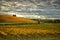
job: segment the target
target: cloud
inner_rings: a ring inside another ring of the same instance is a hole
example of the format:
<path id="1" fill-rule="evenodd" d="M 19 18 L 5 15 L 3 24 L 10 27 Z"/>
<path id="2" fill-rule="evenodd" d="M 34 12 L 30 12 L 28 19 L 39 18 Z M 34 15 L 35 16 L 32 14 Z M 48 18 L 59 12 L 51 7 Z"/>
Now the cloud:
<path id="1" fill-rule="evenodd" d="M 4 1 L 13 2 L 11 3 L 16 2 L 23 4 L 23 5 L 29 5 L 34 7 L 35 5 L 37 9 L 46 9 L 44 8 L 48 9 L 46 8 L 53 9 L 51 8 L 56 9 L 60 9 L 60 0 L 6 0 Z M 28 6 L 24 6 L 26 7 Z"/>

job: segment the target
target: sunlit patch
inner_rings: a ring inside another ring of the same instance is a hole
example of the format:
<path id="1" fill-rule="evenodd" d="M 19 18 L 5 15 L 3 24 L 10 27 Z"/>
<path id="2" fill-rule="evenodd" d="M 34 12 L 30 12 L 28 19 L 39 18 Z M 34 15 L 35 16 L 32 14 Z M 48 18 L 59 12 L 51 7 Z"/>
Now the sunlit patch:
<path id="1" fill-rule="evenodd" d="M 22 15 L 18 15 L 18 14 L 15 16 L 20 17 L 25 17 Z"/>

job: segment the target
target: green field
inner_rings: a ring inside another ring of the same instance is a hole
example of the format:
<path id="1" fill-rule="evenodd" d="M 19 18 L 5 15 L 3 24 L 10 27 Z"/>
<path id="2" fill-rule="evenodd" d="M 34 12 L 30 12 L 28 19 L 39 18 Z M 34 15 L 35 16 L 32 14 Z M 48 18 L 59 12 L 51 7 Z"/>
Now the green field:
<path id="1" fill-rule="evenodd" d="M 60 30 L 60 23 L 39 23 L 41 24 L 33 23 L 0 23 L 0 27 L 18 27 L 16 28 L 20 27 L 18 28 L 24 28 L 28 29 L 29 28 L 36 29 L 49 30 Z"/>
<path id="2" fill-rule="evenodd" d="M 0 40 L 60 40 L 60 23 L 39 23 L 41 24 L 33 23 L 20 23 L 8 24 L 2 23 L 4 24 L 0 24 L 0 31 L 6 33 L 7 35 L 2 34 L 4 35 L 2 37 L 0 34 Z M 22 30 L 23 30 L 23 31 L 22 32 Z M 46 31 L 45 32 L 45 30 L 46 30 Z"/>

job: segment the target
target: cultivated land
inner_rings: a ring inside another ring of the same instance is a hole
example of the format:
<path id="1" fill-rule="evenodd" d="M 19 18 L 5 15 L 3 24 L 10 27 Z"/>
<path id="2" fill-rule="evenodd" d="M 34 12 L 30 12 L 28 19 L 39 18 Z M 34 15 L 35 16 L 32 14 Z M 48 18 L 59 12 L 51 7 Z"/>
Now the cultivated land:
<path id="1" fill-rule="evenodd" d="M 2 23 L 7 22 L 5 23 L 12 22 L 12 23 L 15 22 L 37 22 L 35 21 L 24 18 L 20 17 L 11 16 L 0 14 L 0 23 L 4 22 Z"/>
<path id="2" fill-rule="evenodd" d="M 34 24 L 33 22 L 31 23 L 30 24 L 30 20 L 27 24 L 26 21 L 24 23 L 23 21 L 18 23 L 19 22 L 13 22 L 13 25 L 12 22 L 8 21 L 9 22 L 0 22 L 0 40 L 60 40 L 60 23 L 43 23 L 37 24 L 34 20 Z M 33 20 L 32 19 L 32 21 L 33 21 Z"/>
<path id="3" fill-rule="evenodd" d="M 20 24 L 16 25 L 17 24 L 13 25 L 0 25 L 0 40 L 60 40 L 60 23 L 42 23 L 40 24 L 24 24 L 18 25 Z"/>

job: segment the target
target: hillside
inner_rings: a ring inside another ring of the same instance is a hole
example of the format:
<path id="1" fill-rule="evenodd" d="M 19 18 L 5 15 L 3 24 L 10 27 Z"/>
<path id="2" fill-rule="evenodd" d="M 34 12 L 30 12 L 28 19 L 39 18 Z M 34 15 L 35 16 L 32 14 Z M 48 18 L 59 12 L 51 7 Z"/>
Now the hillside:
<path id="1" fill-rule="evenodd" d="M 11 16 L 0 14 L 0 22 L 35 22 L 35 21 L 28 19 L 20 17 L 17 17 Z"/>

